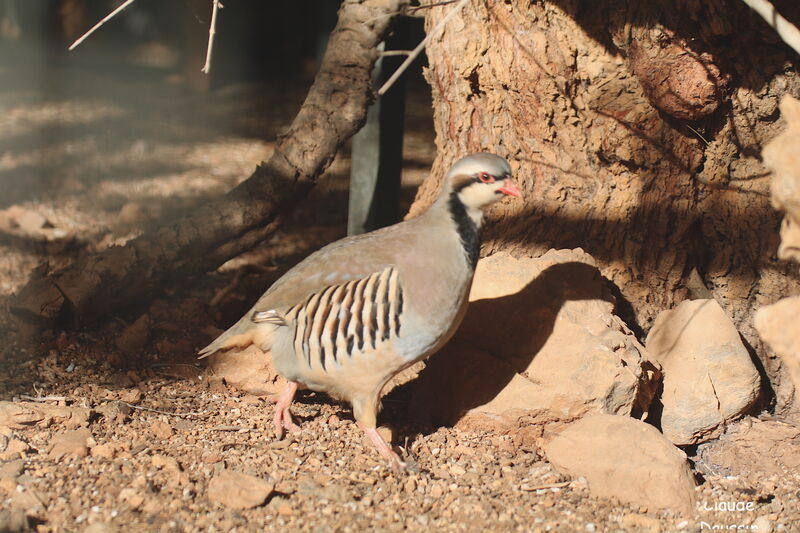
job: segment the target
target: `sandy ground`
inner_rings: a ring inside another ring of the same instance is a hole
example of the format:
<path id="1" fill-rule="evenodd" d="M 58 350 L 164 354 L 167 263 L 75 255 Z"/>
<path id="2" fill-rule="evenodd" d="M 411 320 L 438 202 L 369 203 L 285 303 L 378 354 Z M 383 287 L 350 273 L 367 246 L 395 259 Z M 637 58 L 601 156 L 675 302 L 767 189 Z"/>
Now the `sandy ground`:
<path id="1" fill-rule="evenodd" d="M 212 273 L 170 288 L 145 308 L 129 310 L 98 327 L 79 331 L 34 331 L 11 320 L 6 304 L 42 260 L 56 267 L 84 254 L 124 242 L 141 231 L 222 193 L 246 177 L 270 152 L 274 138 L 290 121 L 303 98 L 307 82 L 228 87 L 199 96 L 157 76 L 125 76 L 79 66 L 43 67 L 38 56 L 26 60 L 6 55 L 0 58 L 0 210 L 39 214 L 46 221 L 0 231 L 0 398 L 27 408 L 0 438 L 0 530 L 77 531 L 399 531 L 692 531 L 757 523 L 762 531 L 798 531 L 800 487 L 797 470 L 740 474 L 698 466 L 698 509 L 691 517 L 592 497 L 584 481 L 561 478 L 521 434 L 502 435 L 409 425 L 406 411 L 407 397 L 401 389 L 388 398 L 381 422 L 394 427 L 394 443 L 403 448 L 410 470 L 397 475 L 386 468 L 353 424 L 350 409 L 314 392 L 302 395 L 294 413 L 303 430 L 278 442 L 270 431 L 272 408 L 267 400 L 227 388 L 195 362 L 194 352 L 235 319 L 280 273 L 310 251 L 344 234 L 349 158 L 342 153 L 311 197 L 279 233 L 258 249 Z M 407 206 L 434 157 L 428 94 L 417 84 L 411 94 L 404 174 L 404 202 Z M 262 504 L 246 509 L 235 508 L 248 494 L 227 505 L 210 489 L 212 480 L 228 469 L 257 477 L 268 487 Z M 149 326 L 121 343 L 121 332 L 145 313 Z M 718 502 L 753 502 L 748 512 L 712 510 Z M 60 409 L 70 413 L 66 418 L 47 414 Z"/>

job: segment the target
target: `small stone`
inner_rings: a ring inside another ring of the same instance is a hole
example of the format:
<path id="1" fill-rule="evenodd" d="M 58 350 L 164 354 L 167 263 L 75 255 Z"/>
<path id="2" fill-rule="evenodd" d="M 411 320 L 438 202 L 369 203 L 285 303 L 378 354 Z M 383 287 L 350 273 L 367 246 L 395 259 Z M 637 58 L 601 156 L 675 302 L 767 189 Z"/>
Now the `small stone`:
<path id="1" fill-rule="evenodd" d="M 92 457 L 96 457 L 103 458 L 109 460 L 113 460 L 116 455 L 116 448 L 113 444 L 109 443 L 101 444 L 92 447 L 90 452 Z"/>
<path id="2" fill-rule="evenodd" d="M 124 329 L 116 340 L 116 346 L 124 353 L 128 355 L 134 355 L 138 354 L 143 350 L 149 339 L 150 333 L 150 319 L 147 314 L 143 314 L 135 321 Z"/>
<path id="3" fill-rule="evenodd" d="M 756 530 L 760 533 L 771 533 L 773 528 L 773 521 L 765 516 L 760 516 L 753 521 L 751 529 Z"/>
<path id="4" fill-rule="evenodd" d="M 109 381 L 112 386 L 119 388 L 126 388 L 131 387 L 134 383 L 126 373 L 120 371 L 115 373 L 110 377 Z"/>
<path id="5" fill-rule="evenodd" d="M 404 491 L 410 494 L 412 493 L 416 490 L 417 484 L 417 483 L 415 479 L 411 477 L 409 477 L 406 481 L 404 485 Z"/>
<path id="6" fill-rule="evenodd" d="M 128 202 L 123 205 L 119 212 L 119 219 L 122 224 L 132 225 L 141 222 L 145 216 L 144 210 L 140 204 L 136 202 Z"/>
<path id="7" fill-rule="evenodd" d="M 0 460 L 11 460 L 20 456 L 30 449 L 29 448 L 28 444 L 18 439 L 15 438 L 8 441 L 5 449 L 0 454 Z"/>
<path id="8" fill-rule="evenodd" d="M 138 489 L 132 487 L 128 487 L 121 490 L 119 494 L 118 499 L 126 503 L 133 509 L 139 509 L 144 502 L 144 497 Z"/>
<path id="9" fill-rule="evenodd" d="M 242 473 L 229 470 L 224 470 L 209 482 L 207 494 L 210 501 L 214 503 L 219 503 L 233 509 L 247 509 L 262 505 L 274 490 L 274 484 L 260 478 Z"/>
<path id="10" fill-rule="evenodd" d="M 19 459 L 20 460 L 11 461 L 0 465 L 0 479 L 16 479 L 24 470 L 24 464 L 23 460 Z"/>
<path id="11" fill-rule="evenodd" d="M 431 487 L 430 494 L 430 496 L 435 499 L 441 498 L 443 494 L 444 493 L 442 487 L 438 484 L 436 484 Z"/>
<path id="12" fill-rule="evenodd" d="M 178 462 L 175 458 L 160 454 L 152 456 L 151 461 L 152 465 L 157 468 L 161 468 L 173 474 L 177 474 L 182 470 Z"/>
<path id="13" fill-rule="evenodd" d="M 47 219 L 42 215 L 36 212 L 26 209 L 25 211 L 15 218 L 17 225 L 24 231 L 30 233 L 35 233 L 42 229 L 47 223 Z"/>
<path id="14" fill-rule="evenodd" d="M 450 469 L 451 474 L 455 476 L 460 476 L 465 474 L 466 470 L 462 467 L 458 465 L 452 465 Z"/>
<path id="15" fill-rule="evenodd" d="M 661 533 L 661 526 L 659 520 L 655 518 L 641 514 L 632 514 L 622 517 L 621 524 L 627 529 L 643 533 Z"/>
<path id="16" fill-rule="evenodd" d="M 168 424 L 160 420 L 156 420 L 150 424 L 150 430 L 156 438 L 163 440 L 169 439 L 174 434 L 172 427 Z"/>
<path id="17" fill-rule="evenodd" d="M 204 462 L 209 464 L 213 464 L 217 463 L 222 460 L 222 456 L 218 453 L 216 452 L 212 452 L 202 457 Z"/>
<path id="18" fill-rule="evenodd" d="M 138 388 L 135 388 L 123 391 L 119 395 L 121 401 L 131 404 L 138 404 L 142 400 L 144 396 L 142 391 Z"/>
<path id="19" fill-rule="evenodd" d="M 0 478 L 0 493 L 4 493 L 10 495 L 15 492 L 18 485 L 17 481 L 13 478 Z"/>
<path id="20" fill-rule="evenodd" d="M 55 460 L 59 460 L 63 457 L 71 456 L 78 457 L 86 457 L 88 454 L 88 442 L 91 437 L 91 432 L 87 429 L 79 429 L 77 430 L 65 431 L 54 436 L 51 442 L 50 449 L 48 457 Z"/>
<path id="21" fill-rule="evenodd" d="M 293 514 L 293 510 L 290 504 L 288 503 L 282 503 L 279 507 L 278 505 L 277 513 L 282 516 L 289 516 Z"/>

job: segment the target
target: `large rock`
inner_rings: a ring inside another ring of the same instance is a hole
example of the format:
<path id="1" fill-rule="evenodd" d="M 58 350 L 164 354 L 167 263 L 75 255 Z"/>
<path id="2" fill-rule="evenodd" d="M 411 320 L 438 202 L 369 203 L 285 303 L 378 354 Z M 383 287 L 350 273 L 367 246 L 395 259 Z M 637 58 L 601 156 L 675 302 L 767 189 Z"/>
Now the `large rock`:
<path id="1" fill-rule="evenodd" d="M 663 393 L 660 399 L 663 406 L 660 423 L 665 436 L 678 445 L 690 445 L 706 441 L 720 434 L 726 423 L 746 413 L 759 397 L 760 376 L 732 321 L 715 300 L 686 300 L 672 310 L 663 312 L 658 316 L 646 342 L 648 354 L 662 366 L 664 377 Z"/>
<path id="2" fill-rule="evenodd" d="M 787 124 L 787 129 L 768 143 L 763 152 L 764 161 L 773 173 L 771 184 L 771 192 L 772 202 L 775 208 L 785 212 L 781 230 L 781 241 L 778 252 L 779 257 L 800 262 L 800 102 L 786 94 L 780 105 L 782 115 Z M 795 386 L 794 408 L 800 407 L 800 397 L 797 392 L 800 385 L 800 328 L 798 327 L 800 312 L 800 299 L 795 297 L 783 300 L 776 304 L 759 310 L 755 318 L 755 326 L 760 336 L 781 358 L 786 364 Z"/>
<path id="3" fill-rule="evenodd" d="M 600 414 L 586 417 L 570 425 L 545 445 L 546 457 L 558 471 L 574 478 L 583 477 L 587 480 L 590 491 L 601 497 L 609 497 L 650 508 L 667 509 L 691 513 L 694 507 L 694 479 L 685 454 L 673 445 L 653 427 L 640 421 L 627 417 Z"/>
<path id="4" fill-rule="evenodd" d="M 755 313 L 755 327 L 761 337 L 785 364 L 796 388 L 800 386 L 800 326 L 800 296 L 786 298 L 772 305 L 762 307 Z M 800 403 L 795 392 L 794 408 L 800 411 Z"/>
<path id="5" fill-rule="evenodd" d="M 454 339 L 430 360 L 416 383 L 411 408 L 413 415 L 436 424 L 458 424 L 463 427 L 512 427 L 520 421 L 538 423 L 573 420 L 589 413 L 601 412 L 628 415 L 639 415 L 646 411 L 658 384 L 659 369 L 648 360 L 643 348 L 613 311 L 614 301 L 592 258 L 579 250 L 551 250 L 539 258 L 516 258 L 506 253 L 495 254 L 479 261 L 466 316 Z"/>
<path id="6" fill-rule="evenodd" d="M 800 262 L 800 102 L 787 94 L 781 102 L 780 109 L 787 124 L 787 129 L 768 143 L 763 152 L 764 163 L 773 173 L 771 184 L 771 195 L 773 204 L 778 210 L 786 211 L 781 230 L 781 242 L 778 252 L 779 257 L 783 259 L 793 259 Z"/>

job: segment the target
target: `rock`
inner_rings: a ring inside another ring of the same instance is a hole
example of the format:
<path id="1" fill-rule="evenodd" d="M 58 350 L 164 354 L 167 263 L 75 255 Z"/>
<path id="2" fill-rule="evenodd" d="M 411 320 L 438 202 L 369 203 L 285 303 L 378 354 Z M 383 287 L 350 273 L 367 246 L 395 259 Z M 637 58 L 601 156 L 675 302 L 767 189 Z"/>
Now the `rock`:
<path id="1" fill-rule="evenodd" d="M 122 206 L 119 212 L 119 219 L 122 224 L 133 225 L 141 223 L 146 217 L 143 207 L 137 202 L 128 202 Z"/>
<path id="2" fill-rule="evenodd" d="M 283 388 L 286 382 L 277 372 L 272 365 L 270 355 L 264 352 L 253 344 L 243 349 L 233 349 L 223 352 L 218 352 L 208 358 L 208 363 L 213 372 L 211 379 L 224 379 L 226 383 L 246 392 L 257 395 L 265 395 L 278 394 Z"/>
<path id="3" fill-rule="evenodd" d="M 772 305 L 762 307 L 756 312 L 754 321 L 756 329 L 760 336 L 781 359 L 785 364 L 787 369 L 796 388 L 794 404 L 795 409 L 800 409 L 800 401 L 798 401 L 798 387 L 800 387 L 800 330 L 796 327 L 787 327 L 792 324 L 796 324 L 800 315 L 800 296 L 795 296 L 790 298 L 786 298 Z"/>
<path id="4" fill-rule="evenodd" d="M 24 461 L 20 459 L 16 460 L 10 461 L 0 465 L 0 479 L 10 479 L 15 480 L 24 470 Z"/>
<path id="5" fill-rule="evenodd" d="M 662 312 L 657 318 L 647 338 L 646 345 L 651 358 L 661 364 L 664 376 L 663 392 L 660 399 L 663 406 L 660 422 L 664 435 L 677 445 L 691 445 L 706 441 L 719 435 L 727 423 L 745 414 L 759 397 L 760 376 L 733 323 L 715 300 L 686 300 L 672 310 Z"/>
<path id="6" fill-rule="evenodd" d="M 650 508 L 670 509 L 690 514 L 694 508 L 694 479 L 685 454 L 673 445 L 653 426 L 629 417 L 600 414 L 594 414 L 571 424 L 544 446 L 546 457 L 558 471 L 573 478 L 584 477 L 587 481 L 591 492 L 601 497 L 617 498 L 622 501 Z"/>
<path id="7" fill-rule="evenodd" d="M 210 480 L 207 493 L 210 501 L 214 503 L 219 503 L 233 509 L 247 509 L 262 505 L 274 490 L 274 484 L 253 476 L 229 470 L 225 470 Z"/>
<path id="8" fill-rule="evenodd" d="M 498 253 L 483 259 L 478 264 L 465 319 L 452 341 L 430 359 L 415 385 L 410 412 L 424 421 L 439 424 L 457 424 L 465 429 L 508 428 L 524 416 L 527 422 L 542 423 L 573 419 L 596 412 L 630 415 L 639 415 L 647 410 L 659 382 L 660 374 L 657 366 L 651 363 L 642 347 L 620 319 L 613 314 L 614 300 L 592 258 L 581 250 L 551 250 L 539 258 L 516 258 L 507 253 Z"/>
<path id="9" fill-rule="evenodd" d="M 152 456 L 151 463 L 154 467 L 163 469 L 168 472 L 175 475 L 179 474 L 182 470 L 179 463 L 175 458 L 160 454 Z"/>
<path id="10" fill-rule="evenodd" d="M 774 207 L 786 212 L 781 229 L 781 243 L 778 250 L 778 256 L 782 259 L 791 259 L 800 262 L 800 169 L 800 120 L 800 101 L 786 94 L 780 104 L 780 110 L 788 126 L 785 131 L 771 140 L 763 150 L 764 163 L 773 173 L 771 181 L 771 196 Z"/>
<path id="11" fill-rule="evenodd" d="M 156 438 L 163 440 L 169 439 L 173 434 L 173 430 L 171 426 L 165 422 L 158 420 L 154 420 L 150 426 L 150 430 Z"/>
<path id="12" fill-rule="evenodd" d="M 119 395 L 120 401 L 130 404 L 137 404 L 141 402 L 144 397 L 143 393 L 140 389 L 136 388 L 126 390 L 122 391 Z"/>
<path id="13" fill-rule="evenodd" d="M 86 408 L 70 406 L 60 406 L 34 402 L 16 402 L 0 401 L 0 427 L 7 427 L 13 429 L 22 429 L 35 425 L 45 427 L 55 423 L 63 424 L 68 428 L 72 428 L 87 425 L 92 411 Z"/>
<path id="14" fill-rule="evenodd" d="M 47 223 L 47 219 L 42 215 L 34 211 L 29 210 L 25 210 L 15 218 L 15 222 L 21 229 L 27 233 L 35 233 L 40 231 Z"/>
<path id="15" fill-rule="evenodd" d="M 800 427 L 780 421 L 766 421 L 748 417 L 733 425 L 717 440 L 698 447 L 698 466 L 703 472 L 721 476 L 741 476 L 754 475 L 761 478 L 790 475 L 800 470 Z"/>
<path id="16" fill-rule="evenodd" d="M 142 351 L 149 340 L 150 332 L 150 320 L 148 314 L 143 314 L 135 321 L 124 329 L 116 340 L 116 346 L 124 353 L 130 355 L 135 355 Z"/>
<path id="17" fill-rule="evenodd" d="M 121 490 L 118 496 L 119 500 L 126 503 L 133 509 L 137 509 L 141 507 L 145 500 L 145 499 L 140 490 L 133 487 L 126 487 Z"/>
<path id="18" fill-rule="evenodd" d="M 0 460 L 6 461 L 9 460 L 13 460 L 19 457 L 31 448 L 26 443 L 19 439 L 10 439 L 3 450 L 0 453 Z"/>
<path id="19" fill-rule="evenodd" d="M 91 436 L 91 432 L 87 429 L 81 429 L 77 430 L 65 431 L 54 436 L 51 441 L 48 457 L 54 460 L 58 460 L 64 457 L 70 456 L 79 457 L 86 457 L 88 454 L 88 441 Z"/>
<path id="20" fill-rule="evenodd" d="M 661 533 L 661 525 L 658 519 L 650 516 L 635 513 L 622 517 L 621 522 L 622 526 L 628 530 L 643 533 Z"/>
<path id="21" fill-rule="evenodd" d="M 116 457 L 117 449 L 113 444 L 109 443 L 93 446 L 90 451 L 92 457 L 98 457 L 110 460 L 112 460 Z"/>
<path id="22" fill-rule="evenodd" d="M 29 531 L 29 521 L 23 509 L 0 509 L 0 531 L 10 533 L 18 533 Z"/>

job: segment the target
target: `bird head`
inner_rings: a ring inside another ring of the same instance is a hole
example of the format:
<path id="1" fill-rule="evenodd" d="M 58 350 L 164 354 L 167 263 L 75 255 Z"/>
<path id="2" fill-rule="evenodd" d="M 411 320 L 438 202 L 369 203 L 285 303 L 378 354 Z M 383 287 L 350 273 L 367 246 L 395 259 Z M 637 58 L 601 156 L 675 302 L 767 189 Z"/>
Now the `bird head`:
<path id="1" fill-rule="evenodd" d="M 511 168 L 508 162 L 503 158 L 490 153 L 475 153 L 461 159 L 454 164 L 448 174 L 446 180 L 452 194 L 456 194 L 461 202 L 469 209 L 481 209 L 507 196 L 521 197 L 521 192 L 511 179 Z"/>

